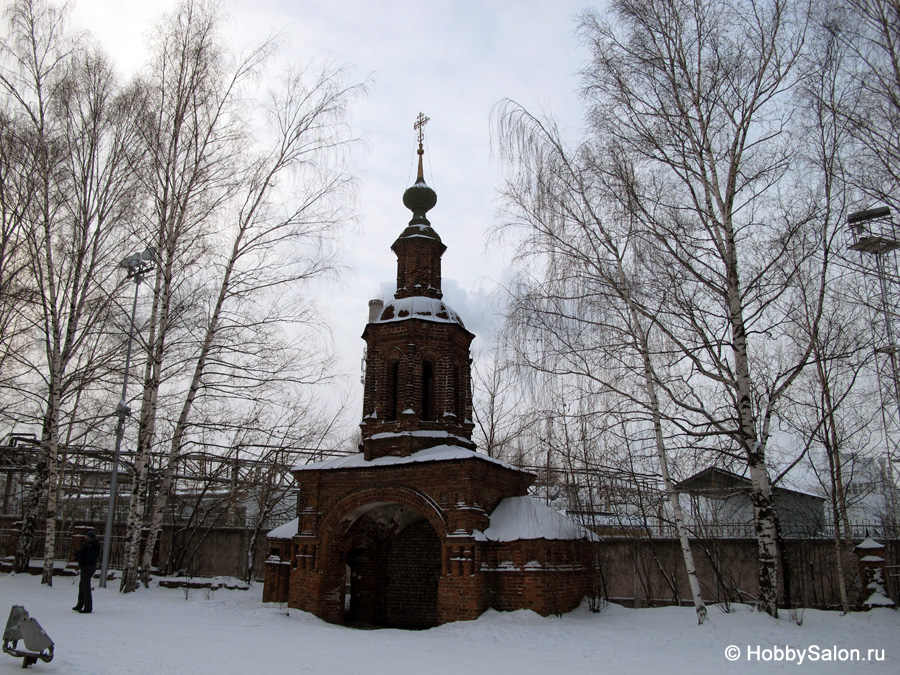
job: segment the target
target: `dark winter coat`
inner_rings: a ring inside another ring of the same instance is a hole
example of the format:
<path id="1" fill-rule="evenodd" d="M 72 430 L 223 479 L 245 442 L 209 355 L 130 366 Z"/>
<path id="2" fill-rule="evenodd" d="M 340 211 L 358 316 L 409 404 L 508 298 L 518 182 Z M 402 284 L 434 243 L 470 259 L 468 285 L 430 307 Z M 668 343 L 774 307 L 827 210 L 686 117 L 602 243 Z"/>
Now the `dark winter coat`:
<path id="1" fill-rule="evenodd" d="M 88 538 L 75 553 L 75 557 L 81 567 L 96 567 L 101 550 L 99 542 L 93 538 Z"/>

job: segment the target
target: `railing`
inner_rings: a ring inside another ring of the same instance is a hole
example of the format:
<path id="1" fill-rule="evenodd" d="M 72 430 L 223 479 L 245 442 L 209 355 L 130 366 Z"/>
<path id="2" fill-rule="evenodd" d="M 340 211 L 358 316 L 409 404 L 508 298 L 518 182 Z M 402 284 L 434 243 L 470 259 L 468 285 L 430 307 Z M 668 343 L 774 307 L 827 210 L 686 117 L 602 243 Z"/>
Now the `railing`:
<path id="1" fill-rule="evenodd" d="M 594 530 L 599 533 L 614 536 L 628 536 L 638 538 L 677 538 L 678 534 L 674 524 L 657 522 L 645 523 L 605 515 L 601 517 L 580 515 L 576 517 L 581 524 Z M 752 539 L 756 537 L 754 525 L 750 523 L 709 523 L 700 525 L 690 523 L 687 527 L 689 536 L 696 539 Z M 851 523 L 850 539 L 857 541 L 870 537 L 877 540 L 892 539 L 900 539 L 900 525 L 896 526 L 873 522 Z M 784 539 L 833 539 L 835 529 L 829 523 L 816 526 L 811 524 L 808 528 L 794 527 L 784 532 Z"/>
<path id="2" fill-rule="evenodd" d="M 55 552 L 54 559 L 58 561 L 67 561 L 73 552 L 71 548 L 73 533 L 72 529 L 62 529 L 55 532 Z M 11 528 L 0 528 L 0 558 L 15 556 L 16 552 L 13 542 L 18 541 L 19 531 Z M 110 567 L 115 568 L 121 567 L 124 558 L 125 536 L 113 536 L 111 540 L 110 553 Z M 34 536 L 29 557 L 33 560 L 44 558 L 45 530 L 36 530 Z"/>

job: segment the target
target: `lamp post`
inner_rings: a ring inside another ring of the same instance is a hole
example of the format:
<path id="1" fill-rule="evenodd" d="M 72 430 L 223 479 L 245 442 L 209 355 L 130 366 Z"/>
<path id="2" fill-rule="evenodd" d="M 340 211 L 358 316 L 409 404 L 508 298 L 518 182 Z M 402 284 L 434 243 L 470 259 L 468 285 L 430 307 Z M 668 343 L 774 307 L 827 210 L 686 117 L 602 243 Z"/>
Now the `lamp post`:
<path id="1" fill-rule="evenodd" d="M 883 206 L 849 214 L 847 221 L 851 236 L 850 249 L 874 256 L 875 262 L 875 271 L 879 284 L 881 312 L 887 345 L 876 349 L 876 374 L 882 401 L 881 411 L 886 451 L 886 463 L 883 475 L 886 508 L 892 527 L 896 528 L 898 524 L 898 510 L 894 464 L 900 461 L 900 390 L 900 364 L 898 360 L 898 346 L 895 340 L 893 325 L 894 308 L 889 293 L 888 273 L 885 267 L 886 256 L 900 249 L 900 234 L 888 207 Z M 897 409 L 897 417 L 885 409 L 889 398 L 893 398 Z M 878 359 L 879 354 L 886 358 Z"/>
<path id="2" fill-rule="evenodd" d="M 142 253 L 135 253 L 125 258 L 120 264 L 127 272 L 127 278 L 135 281 L 135 289 L 130 321 L 121 398 L 116 408 L 116 413 L 118 417 L 106 523 L 103 543 L 100 582 L 101 587 L 106 588 L 107 582 L 110 548 L 117 497 L 117 482 L 119 460 L 126 418 L 132 413 L 127 403 L 127 390 L 133 341 L 135 330 L 135 319 L 139 287 L 144 275 L 155 268 L 156 258 L 155 250 L 149 247 Z"/>

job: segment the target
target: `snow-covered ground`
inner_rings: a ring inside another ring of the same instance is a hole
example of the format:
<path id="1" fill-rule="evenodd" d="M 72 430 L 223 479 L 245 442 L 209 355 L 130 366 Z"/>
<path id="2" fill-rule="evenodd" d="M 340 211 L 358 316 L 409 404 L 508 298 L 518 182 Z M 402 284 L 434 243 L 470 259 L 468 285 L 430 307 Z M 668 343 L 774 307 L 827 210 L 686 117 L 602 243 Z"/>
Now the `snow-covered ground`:
<path id="1" fill-rule="evenodd" d="M 261 602 L 261 584 L 247 590 L 189 591 L 154 587 L 128 595 L 119 595 L 116 582 L 94 592 L 94 614 L 82 615 L 71 611 L 78 592 L 73 578 L 57 577 L 52 588 L 40 585 L 38 576 L 0 574 L 0 610 L 4 626 L 10 605 L 22 604 L 55 641 L 55 658 L 49 663 L 39 662 L 30 669 L 32 673 L 89 674 L 118 674 L 177 673 L 230 675 L 256 673 L 468 674 L 643 673 L 670 675 L 681 673 L 748 673 L 793 672 L 858 674 L 900 673 L 900 613 L 885 608 L 843 617 L 836 613 L 805 610 L 801 627 L 784 618 L 777 621 L 743 606 L 729 614 L 711 606 L 709 624 L 697 627 L 692 608 L 628 609 L 612 605 L 596 615 L 583 608 L 561 618 L 543 618 L 529 611 L 502 613 L 490 611 L 476 621 L 449 624 L 426 631 L 358 630 L 330 625 L 306 613 Z M 21 661 L 0 652 L 0 674 L 20 672 Z M 730 646 L 738 648 L 738 659 L 732 662 L 725 655 Z"/>

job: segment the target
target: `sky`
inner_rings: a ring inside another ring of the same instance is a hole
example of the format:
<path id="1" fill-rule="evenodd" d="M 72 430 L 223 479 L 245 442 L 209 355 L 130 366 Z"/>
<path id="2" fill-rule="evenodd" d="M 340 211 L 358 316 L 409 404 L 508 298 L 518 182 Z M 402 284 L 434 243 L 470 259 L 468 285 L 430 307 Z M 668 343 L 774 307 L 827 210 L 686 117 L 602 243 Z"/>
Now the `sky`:
<path id="1" fill-rule="evenodd" d="M 361 138 L 351 159 L 359 180 L 355 199 L 356 227 L 348 231 L 340 283 L 322 289 L 322 303 L 330 309 L 336 349 L 351 392 L 351 420 L 359 416 L 361 403 L 360 367 L 364 344 L 360 337 L 366 321 L 369 298 L 390 298 L 395 290 L 396 258 L 389 248 L 411 217 L 401 202 L 403 191 L 415 181 L 416 141 L 413 124 L 419 111 L 431 118 L 426 127 L 425 179 L 439 197 L 428 217 L 448 248 L 443 259 L 444 298 L 476 336 L 474 351 L 486 346 L 494 317 L 489 295 L 506 276 L 511 251 L 487 244 L 489 229 L 498 222 L 496 194 L 503 172 L 491 142 L 491 111 L 500 100 L 511 99 L 531 110 L 551 112 L 567 137 L 577 137 L 583 109 L 577 92 L 587 49 L 576 37 L 577 18 L 586 5 L 585 0 L 545 0 L 453 1 L 347 0 L 343 1 L 225 0 L 221 3 L 229 18 L 225 31 L 236 50 L 262 41 L 277 32 L 289 38 L 278 56 L 285 63 L 329 63 L 345 68 L 347 84 L 371 80 L 369 94 L 354 103 L 350 122 L 353 134 Z M 125 78 L 145 62 L 147 33 L 154 20 L 177 3 L 173 0 L 74 0 L 72 26 L 88 29 L 106 49 Z"/>

